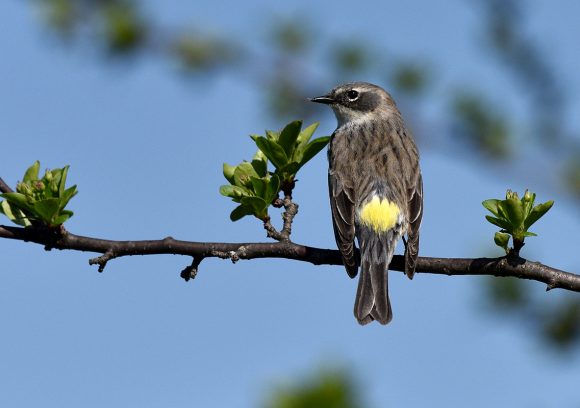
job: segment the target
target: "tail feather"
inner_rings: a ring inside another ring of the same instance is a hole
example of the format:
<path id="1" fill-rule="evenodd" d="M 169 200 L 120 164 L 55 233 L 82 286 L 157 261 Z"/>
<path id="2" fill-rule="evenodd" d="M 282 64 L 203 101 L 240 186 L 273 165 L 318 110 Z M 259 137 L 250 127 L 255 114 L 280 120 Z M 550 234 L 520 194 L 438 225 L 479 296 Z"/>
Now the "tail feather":
<path id="1" fill-rule="evenodd" d="M 392 319 L 392 312 L 388 294 L 387 268 L 385 262 L 371 263 L 365 260 L 362 265 L 355 303 L 354 314 L 360 324 L 365 325 L 375 320 L 382 324 L 388 324 Z"/>
<path id="2" fill-rule="evenodd" d="M 374 304 L 374 294 L 372 286 L 371 277 L 368 268 L 368 262 L 363 262 L 362 268 L 359 279 L 355 302 L 354 313 L 357 320 L 363 325 L 369 323 L 373 320 L 371 314 Z"/>
<path id="3" fill-rule="evenodd" d="M 354 313 L 359 323 L 363 325 L 375 320 L 384 325 L 388 324 L 392 319 L 392 312 L 388 294 L 388 267 L 393 255 L 396 243 L 401 235 L 401 229 L 393 229 L 384 234 L 377 234 L 365 228 L 359 228 L 357 236 L 360 245 L 361 263 L 361 269 L 355 304 Z"/>

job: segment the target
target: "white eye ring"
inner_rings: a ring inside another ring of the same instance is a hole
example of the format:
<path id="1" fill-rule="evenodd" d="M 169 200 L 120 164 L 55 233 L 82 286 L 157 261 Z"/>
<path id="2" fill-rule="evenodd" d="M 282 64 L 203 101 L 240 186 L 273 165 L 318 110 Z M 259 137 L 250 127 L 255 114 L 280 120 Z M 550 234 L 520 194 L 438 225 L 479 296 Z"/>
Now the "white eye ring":
<path id="1" fill-rule="evenodd" d="M 351 101 L 355 101 L 359 96 L 359 92 L 355 90 L 349 90 L 347 93 L 347 98 Z"/>

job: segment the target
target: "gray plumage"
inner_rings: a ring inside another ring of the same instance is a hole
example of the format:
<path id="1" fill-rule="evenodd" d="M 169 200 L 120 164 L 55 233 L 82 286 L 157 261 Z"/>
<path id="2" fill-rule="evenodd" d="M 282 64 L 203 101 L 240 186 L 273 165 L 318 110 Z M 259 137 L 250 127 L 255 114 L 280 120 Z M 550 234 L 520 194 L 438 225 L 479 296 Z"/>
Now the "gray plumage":
<path id="1" fill-rule="evenodd" d="M 327 104 L 333 109 L 338 121 L 338 126 L 331 138 L 328 153 L 329 167 L 328 178 L 330 201 L 335 238 L 348 274 L 352 279 L 358 274 L 358 267 L 354 245 L 355 236 L 359 246 L 361 271 L 355 303 L 354 314 L 361 325 L 375 320 L 385 325 L 393 318 L 388 293 L 387 270 L 397 243 L 403 235 L 407 234 L 405 253 L 405 273 L 411 280 L 414 274 L 419 247 L 419 231 L 422 215 L 423 193 L 418 151 L 411 135 L 408 131 L 394 101 L 388 93 L 378 86 L 363 82 L 356 82 L 337 86 L 329 94 L 310 99 L 314 102 Z M 368 203 L 381 204 L 373 206 L 375 219 L 366 212 Z M 397 207 L 397 211 L 388 209 L 391 204 Z M 391 220 L 390 215 L 397 216 Z"/>

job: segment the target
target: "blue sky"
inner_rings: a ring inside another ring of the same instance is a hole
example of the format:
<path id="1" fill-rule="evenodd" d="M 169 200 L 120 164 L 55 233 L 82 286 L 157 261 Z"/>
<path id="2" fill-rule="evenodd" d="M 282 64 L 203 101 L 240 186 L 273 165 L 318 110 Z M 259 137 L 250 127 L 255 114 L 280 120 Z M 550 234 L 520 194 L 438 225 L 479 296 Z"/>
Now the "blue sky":
<path id="1" fill-rule="evenodd" d="M 93 254 L 42 250 L 40 246 L 4 240 L 0 243 L 1 272 L 0 277 L 0 405 L 14 407 L 44 406 L 48 407 L 207 406 L 250 407 L 259 405 L 271 387 L 286 384 L 333 362 L 353 369 L 369 407 L 538 406 L 572 407 L 578 405 L 578 353 L 567 361 L 554 357 L 518 322 L 482 312 L 481 278 L 419 275 L 411 282 L 395 271 L 389 275 L 394 317 L 392 325 L 359 327 L 351 313 L 357 281 L 348 279 L 343 269 L 282 260 L 230 261 L 205 260 L 195 281 L 184 283 L 178 274 L 190 261 L 174 255 L 114 259 L 100 275 L 87 261 Z M 115 239 L 155 239 L 167 236 L 196 241 L 264 241 L 264 232 L 259 222 L 248 218 L 233 224 L 227 218 L 234 204 L 219 195 L 222 162 L 237 163 L 255 152 L 247 135 L 283 125 L 266 116 L 263 98 L 251 85 L 232 75 L 219 76 L 205 83 L 181 81 L 170 65 L 149 60 L 127 65 L 109 64 L 86 52 L 59 46 L 43 29 L 30 3 L 7 1 L 2 7 L 4 34 L 0 39 L 0 105 L 1 177 L 13 185 L 36 158 L 49 168 L 71 164 L 69 179 L 80 191 L 70 207 L 76 212 L 66 227 L 76 234 Z M 521 99 L 496 65 L 485 63 L 478 9 L 458 1 L 430 2 L 368 2 L 364 8 L 351 3 L 297 1 L 274 6 L 271 2 L 252 0 L 234 14 L 228 2 L 191 3 L 177 0 L 145 2 L 148 9 L 167 25 L 202 21 L 205 28 L 237 35 L 242 42 L 253 43 L 266 35 L 269 16 L 308 16 L 329 35 L 381 38 L 391 52 L 431 59 L 443 80 L 434 93 L 444 93 L 450 81 L 476 81 L 518 109 Z M 498 176 L 470 159 L 451 157 L 433 149 L 421 149 L 426 198 L 421 253 L 427 256 L 487 256 L 494 230 L 483 222 L 482 199 L 501 196 L 507 188 L 535 190 L 542 201 L 553 197 L 556 190 L 525 177 Z M 529 30 L 547 50 L 567 84 L 572 108 L 579 111 L 578 2 L 532 1 Z M 295 242 L 328 248 L 334 246 L 326 192 L 326 160 L 322 153 L 305 168 L 294 194 L 301 207 L 292 232 Z M 556 205 L 534 230 L 541 236 L 530 240 L 523 254 L 567 271 L 580 265 L 576 234 L 580 226 L 576 203 L 556 196 Z M 331 133 L 336 123 L 330 112 L 322 114 L 319 135 Z M 533 295 L 557 300 L 563 293 L 545 292 L 542 284 L 534 284 Z M 314 96 L 335 84 L 321 83 Z M 578 117 L 570 112 L 567 122 L 578 125 Z"/>

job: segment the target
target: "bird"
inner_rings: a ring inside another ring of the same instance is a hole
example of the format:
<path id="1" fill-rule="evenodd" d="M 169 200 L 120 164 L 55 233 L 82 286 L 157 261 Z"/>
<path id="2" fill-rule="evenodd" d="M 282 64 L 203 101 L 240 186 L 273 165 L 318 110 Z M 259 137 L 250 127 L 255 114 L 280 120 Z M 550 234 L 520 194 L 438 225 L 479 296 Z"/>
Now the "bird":
<path id="1" fill-rule="evenodd" d="M 419 230 L 423 214 L 423 185 L 417 146 L 401 115 L 394 100 L 389 93 L 379 86 L 365 82 L 352 82 L 337 86 L 327 94 L 308 99 L 312 102 L 325 104 L 332 108 L 337 119 L 337 127 L 331 136 L 328 151 L 328 182 L 330 202 L 335 239 L 348 275 L 353 279 L 358 274 L 359 264 L 361 269 L 355 301 L 354 314 L 361 326 L 376 321 L 386 326 L 392 319 L 392 311 L 388 293 L 388 268 L 398 242 L 402 237 L 405 244 L 405 274 L 410 279 L 414 277 L 419 249 Z M 355 238 L 358 243 L 360 258 L 356 255 Z"/>

